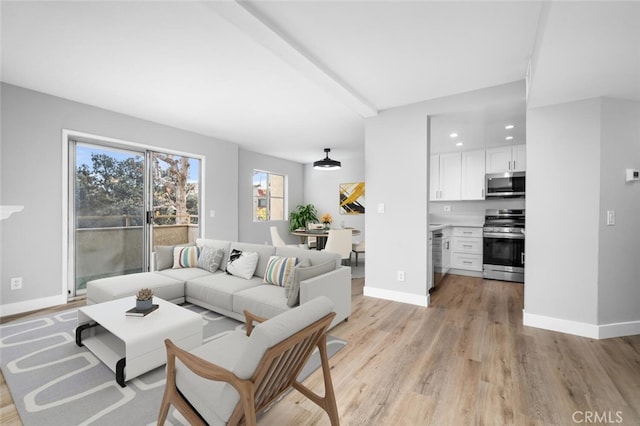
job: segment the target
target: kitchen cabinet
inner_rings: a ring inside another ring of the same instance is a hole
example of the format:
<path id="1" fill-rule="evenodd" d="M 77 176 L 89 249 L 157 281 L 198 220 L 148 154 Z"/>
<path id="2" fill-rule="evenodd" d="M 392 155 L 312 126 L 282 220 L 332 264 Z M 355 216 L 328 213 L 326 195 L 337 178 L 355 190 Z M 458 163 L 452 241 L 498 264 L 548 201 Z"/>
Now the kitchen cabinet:
<path id="1" fill-rule="evenodd" d="M 483 269 L 483 252 L 482 227 L 454 227 L 453 230 L 451 256 L 451 267 L 457 269 L 481 272 Z"/>
<path id="2" fill-rule="evenodd" d="M 526 171 L 526 145 L 517 145 L 515 146 L 509 146 L 490 148 L 486 150 L 486 173 L 496 173 L 520 171 Z"/>
<path id="3" fill-rule="evenodd" d="M 446 226 L 441 229 L 431 232 L 432 240 L 432 253 L 433 275 L 433 288 L 437 287 L 442 281 L 447 274 L 450 268 L 451 258 L 451 236 L 452 230 L 450 226 Z"/>
<path id="4" fill-rule="evenodd" d="M 470 151 L 462 152 L 461 157 L 461 200 L 481 200 L 485 198 L 485 150 Z"/>
<path id="5" fill-rule="evenodd" d="M 434 201 L 457 200 L 461 199 L 461 153 L 438 154 L 430 157 L 430 199 Z"/>

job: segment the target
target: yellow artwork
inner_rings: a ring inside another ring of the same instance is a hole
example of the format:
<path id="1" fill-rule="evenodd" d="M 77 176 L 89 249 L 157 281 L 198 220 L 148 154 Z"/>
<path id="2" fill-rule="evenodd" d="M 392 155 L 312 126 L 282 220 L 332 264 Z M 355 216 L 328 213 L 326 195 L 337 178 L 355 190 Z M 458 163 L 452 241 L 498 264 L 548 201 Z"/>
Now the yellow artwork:
<path id="1" fill-rule="evenodd" d="M 340 207 L 340 214 L 354 215 L 359 214 L 365 214 L 365 182 L 358 182 L 356 183 L 343 183 L 339 185 Z"/>

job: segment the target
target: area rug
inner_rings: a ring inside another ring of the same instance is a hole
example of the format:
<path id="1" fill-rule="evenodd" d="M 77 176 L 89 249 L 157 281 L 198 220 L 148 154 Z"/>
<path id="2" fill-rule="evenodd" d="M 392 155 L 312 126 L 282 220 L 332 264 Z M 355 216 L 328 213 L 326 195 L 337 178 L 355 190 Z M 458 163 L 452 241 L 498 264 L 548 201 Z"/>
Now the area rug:
<path id="1" fill-rule="evenodd" d="M 1 368 L 19 414 L 24 425 L 155 425 L 165 383 L 165 366 L 159 367 L 127 382 L 127 386 L 123 388 L 116 383 L 114 373 L 84 347 L 78 347 L 75 342 L 75 328 L 77 324 L 76 308 L 51 315 L 10 322 L 0 326 L 0 354 Z M 244 324 L 194 305 L 187 304 L 182 306 L 201 314 L 204 326 L 203 333 L 205 343 L 221 337 L 239 328 L 244 329 Z M 317 349 L 301 373 L 299 379 L 303 380 L 321 365 Z M 327 348 L 330 357 L 346 345 L 344 341 L 328 335 Z M 167 424 L 188 424 L 172 406 Z"/>

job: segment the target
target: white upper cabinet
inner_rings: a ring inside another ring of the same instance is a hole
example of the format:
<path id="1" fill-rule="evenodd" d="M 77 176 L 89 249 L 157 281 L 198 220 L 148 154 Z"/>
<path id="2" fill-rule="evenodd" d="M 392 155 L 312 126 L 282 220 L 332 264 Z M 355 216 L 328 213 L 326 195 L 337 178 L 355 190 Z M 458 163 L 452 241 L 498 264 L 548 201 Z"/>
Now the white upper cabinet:
<path id="1" fill-rule="evenodd" d="M 485 192 L 485 150 L 477 150 L 462 152 L 461 163 L 461 200 L 481 200 L 485 198 L 484 190 Z"/>
<path id="2" fill-rule="evenodd" d="M 431 168 L 430 175 L 430 199 L 433 201 L 460 200 L 461 188 L 461 153 L 450 153 L 431 156 L 430 164 Z"/>
<path id="3" fill-rule="evenodd" d="M 526 145 L 518 145 L 512 147 L 512 151 L 513 171 L 526 171 Z"/>
<path id="4" fill-rule="evenodd" d="M 526 171 L 526 145 L 517 145 L 515 146 L 509 146 L 492 148 L 486 149 L 486 173 L 495 173 L 519 171 Z"/>

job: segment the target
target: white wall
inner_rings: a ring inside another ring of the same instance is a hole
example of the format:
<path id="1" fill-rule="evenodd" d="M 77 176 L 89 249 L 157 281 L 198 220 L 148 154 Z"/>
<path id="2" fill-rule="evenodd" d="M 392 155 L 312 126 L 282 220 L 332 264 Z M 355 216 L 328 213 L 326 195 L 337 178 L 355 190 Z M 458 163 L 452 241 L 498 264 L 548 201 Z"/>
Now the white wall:
<path id="1" fill-rule="evenodd" d="M 597 324 L 597 297 L 600 176 L 600 103 L 598 99 L 529 110 L 527 116 L 527 232 L 525 244 L 526 261 L 525 276 L 525 313 L 591 324 Z"/>
<path id="2" fill-rule="evenodd" d="M 289 228 L 288 213 L 283 221 L 254 222 L 252 214 L 253 210 L 253 185 L 252 178 L 254 169 L 261 170 L 284 175 L 288 177 L 288 211 L 290 211 L 303 202 L 304 172 L 303 164 L 240 149 L 239 154 L 238 177 L 239 237 L 239 241 L 261 244 L 267 243 L 271 245 L 270 226 L 277 226 L 281 237 L 288 243 L 295 244 L 299 243 L 299 237 L 289 235 Z"/>
<path id="3" fill-rule="evenodd" d="M 527 222 L 524 324 L 596 338 L 640 333 L 640 256 L 640 184 L 625 184 L 624 179 L 625 168 L 640 168 L 640 103 L 598 98 L 528 110 L 527 119 L 527 175 Z M 616 210 L 616 226 L 606 226 L 606 210 Z"/>
<path id="4" fill-rule="evenodd" d="M 317 208 L 319 216 L 325 213 L 330 213 L 334 220 L 332 227 L 352 227 L 361 231 L 361 235 L 353 237 L 353 241 L 365 241 L 365 216 L 371 212 L 371 205 L 367 200 L 368 184 L 365 180 L 365 171 L 364 158 L 340 159 L 337 154 L 332 156 L 342 162 L 341 169 L 333 171 L 321 171 L 313 169 L 312 164 L 305 164 L 304 169 L 304 204 L 312 204 Z M 365 181 L 365 215 L 341 215 L 339 207 L 339 185 L 343 183 L 360 182 Z M 295 209 L 296 205 L 290 205 L 291 209 Z"/>
<path id="5" fill-rule="evenodd" d="M 367 234 L 367 253 L 365 295 L 424 305 L 428 302 L 427 289 L 427 268 L 428 174 L 427 115 L 469 110 L 524 98 L 524 83 L 520 81 L 514 83 L 382 111 L 378 116 L 366 120 L 365 145 L 365 160 L 368 214 L 365 219 Z M 405 271 L 405 282 L 399 282 L 396 278 L 398 270 Z M 377 206 L 382 202 L 385 206 L 385 213 L 377 213 Z"/>
<path id="6" fill-rule="evenodd" d="M 62 285 L 63 271 L 62 246 L 67 242 L 61 231 L 63 205 L 67 202 L 62 199 L 63 170 L 62 131 L 66 129 L 206 156 L 205 211 L 216 210 L 215 219 L 207 215 L 203 218 L 207 237 L 235 240 L 238 236 L 238 148 L 235 144 L 142 120 L 3 83 L 1 87 L 2 128 L 0 201 L 2 205 L 24 205 L 24 211 L 0 222 L 1 250 L 0 295 L 3 316 L 66 302 L 66 284 Z M 10 291 L 10 277 L 23 277 L 23 290 Z"/>
<path id="7" fill-rule="evenodd" d="M 626 184 L 624 174 L 626 168 L 640 169 L 640 103 L 606 98 L 602 102 L 602 125 L 600 195 L 599 249 L 598 294 L 598 325 L 635 321 L 640 322 L 640 182 Z M 616 226 L 606 226 L 606 210 L 614 210 L 616 214 Z"/>

